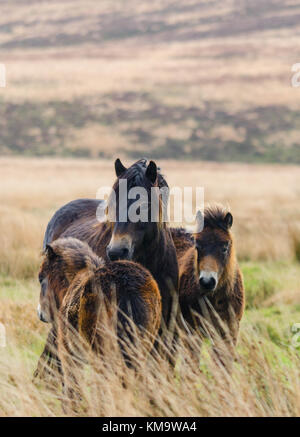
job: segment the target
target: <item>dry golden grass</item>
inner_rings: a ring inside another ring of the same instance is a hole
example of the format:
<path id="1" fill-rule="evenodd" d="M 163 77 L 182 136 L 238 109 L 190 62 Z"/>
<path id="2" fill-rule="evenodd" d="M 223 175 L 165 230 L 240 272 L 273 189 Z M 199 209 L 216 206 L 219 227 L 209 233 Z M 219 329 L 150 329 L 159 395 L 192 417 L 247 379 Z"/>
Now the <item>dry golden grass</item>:
<path id="1" fill-rule="evenodd" d="M 200 365 L 195 357 L 200 356 L 200 344 L 198 336 L 192 337 L 182 333 L 177 350 L 177 358 L 175 370 L 170 367 L 168 360 L 159 356 L 145 358 L 146 352 L 141 346 L 131 349 L 131 355 L 137 365 L 137 373 L 125 366 L 118 350 L 111 346 L 116 340 L 111 332 L 107 332 L 107 341 L 110 345 L 110 351 L 101 358 L 88 354 L 89 364 L 74 371 L 77 378 L 82 399 L 77 408 L 66 411 L 67 399 L 62 392 L 60 384 L 53 386 L 38 382 L 33 385 L 31 371 L 35 356 L 29 353 L 25 356 L 13 342 L 0 356 L 0 385 L 2 395 L 0 401 L 0 416 L 62 416 L 66 415 L 77 416 L 149 416 L 186 417 L 212 416 L 300 416 L 299 367 L 299 355 L 292 349 L 276 347 L 258 330 L 248 322 L 245 322 L 239 343 L 238 351 L 231 375 L 212 358 L 208 344 L 202 346 Z M 193 355 L 190 354 L 190 346 L 193 350 Z"/>
<path id="2" fill-rule="evenodd" d="M 199 369 L 190 359 L 184 345 L 180 346 L 179 357 L 174 373 L 165 359 L 151 359 L 144 365 L 140 379 L 136 378 L 132 371 L 124 368 L 118 354 L 109 357 L 110 368 L 93 364 L 89 371 L 80 372 L 84 401 L 79 414 L 87 415 L 150 416 L 230 416 L 234 415 L 253 416 L 299 416 L 299 352 L 291 347 L 291 325 L 300 321 L 299 291 L 300 265 L 295 261 L 299 241 L 300 201 L 300 167 L 242 165 L 195 162 L 158 161 L 171 186 L 205 186 L 205 202 L 221 202 L 230 206 L 234 217 L 234 231 L 240 259 L 244 270 L 249 307 L 242 322 L 237 361 L 231 378 L 216 366 L 209 356 L 209 349 L 205 346 Z M 36 309 L 39 297 L 37 274 L 44 231 L 51 216 L 58 207 L 72 199 L 80 197 L 94 197 L 100 185 L 111 186 L 115 177 L 112 161 L 0 158 L 1 183 L 0 191 L 0 322 L 6 326 L 8 347 L 0 352 L 0 416 L 63 416 L 60 390 L 52 392 L 42 385 L 32 384 L 32 374 L 44 344 L 48 327 L 37 320 Z M 125 377 L 126 387 L 121 384 Z"/>

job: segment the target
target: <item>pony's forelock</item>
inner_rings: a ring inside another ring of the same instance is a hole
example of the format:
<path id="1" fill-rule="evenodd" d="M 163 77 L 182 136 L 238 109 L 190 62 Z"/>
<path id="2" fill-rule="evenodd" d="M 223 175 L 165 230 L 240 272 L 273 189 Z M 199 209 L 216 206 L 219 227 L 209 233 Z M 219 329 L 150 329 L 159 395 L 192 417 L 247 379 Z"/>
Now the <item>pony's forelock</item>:
<path id="1" fill-rule="evenodd" d="M 219 228 L 225 231 L 229 231 L 228 230 L 225 224 L 225 219 L 228 213 L 230 212 L 229 209 L 221 205 L 210 205 L 205 208 L 204 213 L 204 228 L 213 228 L 211 229 Z"/>

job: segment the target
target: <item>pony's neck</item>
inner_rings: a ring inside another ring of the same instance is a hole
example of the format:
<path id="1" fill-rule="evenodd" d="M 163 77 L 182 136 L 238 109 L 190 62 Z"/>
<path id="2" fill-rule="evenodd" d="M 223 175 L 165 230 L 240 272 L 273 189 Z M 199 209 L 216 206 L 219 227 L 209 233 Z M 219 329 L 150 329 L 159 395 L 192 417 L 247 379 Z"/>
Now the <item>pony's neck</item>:
<path id="1" fill-rule="evenodd" d="M 138 257 L 136 261 L 139 262 L 149 270 L 157 281 L 158 283 L 163 271 L 165 275 L 167 272 L 171 274 L 171 271 L 173 276 L 177 276 L 176 283 L 178 282 L 178 267 L 175 247 L 173 241 L 169 228 L 166 226 L 159 226 L 156 234 L 148 247 L 144 249 L 140 257 Z"/>
<path id="2" fill-rule="evenodd" d="M 144 266 L 150 270 L 153 275 L 153 270 L 156 270 L 160 264 L 160 267 L 164 261 L 165 255 L 167 250 L 165 230 L 166 229 L 158 227 L 156 234 L 153 237 L 146 248 L 143 248 L 140 255 L 137 259 L 137 261 L 144 265 Z"/>

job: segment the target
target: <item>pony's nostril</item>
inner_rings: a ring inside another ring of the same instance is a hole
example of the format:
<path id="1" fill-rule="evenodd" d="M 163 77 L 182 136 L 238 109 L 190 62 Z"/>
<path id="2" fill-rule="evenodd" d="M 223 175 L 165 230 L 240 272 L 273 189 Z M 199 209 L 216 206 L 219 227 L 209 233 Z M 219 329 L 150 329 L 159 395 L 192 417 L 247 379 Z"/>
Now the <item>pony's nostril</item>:
<path id="1" fill-rule="evenodd" d="M 40 320 L 41 321 L 45 323 L 48 323 L 48 321 L 45 317 L 41 309 L 41 307 L 39 303 L 37 310 L 38 317 Z"/>
<path id="2" fill-rule="evenodd" d="M 113 261 L 117 260 L 119 258 L 118 253 L 119 255 L 119 252 L 114 250 L 109 249 L 108 251 L 107 249 L 107 254 L 110 260 Z"/>
<path id="3" fill-rule="evenodd" d="M 129 252 L 128 248 L 123 248 L 122 251 L 122 258 L 127 258 L 129 253 Z"/>
<path id="4" fill-rule="evenodd" d="M 204 288 L 208 290 L 213 290 L 215 288 L 216 284 L 216 279 L 213 277 L 211 277 L 207 278 L 204 277 L 200 278 L 200 285 Z"/>
<path id="5" fill-rule="evenodd" d="M 210 281 L 210 285 L 211 289 L 214 289 L 216 285 L 216 281 L 215 278 L 211 278 Z"/>

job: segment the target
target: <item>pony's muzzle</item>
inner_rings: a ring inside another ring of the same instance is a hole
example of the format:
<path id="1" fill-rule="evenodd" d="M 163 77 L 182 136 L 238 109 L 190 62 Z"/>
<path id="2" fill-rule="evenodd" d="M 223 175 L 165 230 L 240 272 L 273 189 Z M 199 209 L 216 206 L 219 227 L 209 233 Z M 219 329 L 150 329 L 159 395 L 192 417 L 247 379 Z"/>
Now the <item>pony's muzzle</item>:
<path id="1" fill-rule="evenodd" d="M 45 316 L 42 310 L 41 309 L 41 305 L 39 304 L 37 308 L 37 313 L 40 320 L 45 323 L 49 323 L 49 322 Z"/>
<path id="2" fill-rule="evenodd" d="M 107 250 L 107 255 L 110 260 L 113 261 L 127 259 L 129 259 L 129 249 L 125 247 L 110 248 L 108 245 L 106 252 Z"/>
<path id="3" fill-rule="evenodd" d="M 207 291 L 211 291 L 215 290 L 216 287 L 218 282 L 218 276 L 217 272 L 211 271 L 201 271 L 199 277 L 199 282 L 202 289 Z"/>
<path id="4" fill-rule="evenodd" d="M 106 249 L 106 252 L 108 257 L 111 261 L 122 260 L 128 260 L 132 259 L 133 251 L 133 245 L 131 236 L 126 234 L 126 235 L 122 234 L 124 235 L 112 235 L 112 236 L 111 240 Z"/>

